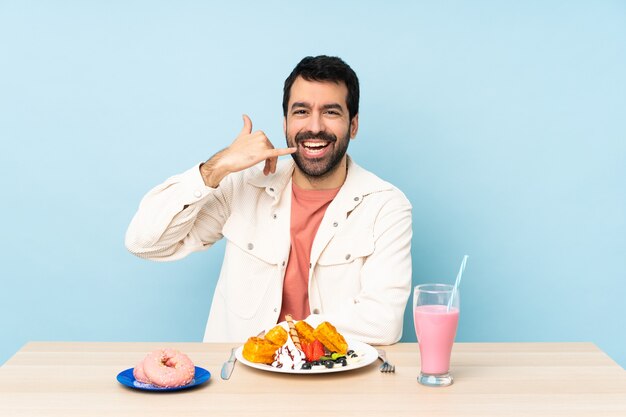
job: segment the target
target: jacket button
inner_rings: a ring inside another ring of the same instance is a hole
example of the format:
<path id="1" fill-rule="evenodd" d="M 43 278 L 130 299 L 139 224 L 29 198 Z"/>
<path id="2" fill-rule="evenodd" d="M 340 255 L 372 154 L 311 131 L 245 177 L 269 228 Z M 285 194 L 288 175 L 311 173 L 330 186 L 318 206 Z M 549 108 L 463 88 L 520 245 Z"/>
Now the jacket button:
<path id="1" fill-rule="evenodd" d="M 319 309 L 315 308 L 316 309 L 313 309 L 312 313 L 314 314 L 318 314 L 320 313 Z"/>
<path id="2" fill-rule="evenodd" d="M 333 222 L 333 227 L 337 227 L 338 226 L 338 222 Z"/>
<path id="3" fill-rule="evenodd" d="M 274 192 L 274 188 L 270 187 L 269 190 L 270 192 Z"/>
<path id="4" fill-rule="evenodd" d="M 354 197 L 354 201 L 359 201 L 359 197 Z"/>
<path id="5" fill-rule="evenodd" d="M 282 266 L 284 267 L 286 263 L 285 261 L 282 261 Z"/>
<path id="6" fill-rule="evenodd" d="M 274 312 L 278 312 L 278 309 L 276 308 L 274 308 Z"/>
<path id="7" fill-rule="evenodd" d="M 194 196 L 197 198 L 200 198 L 202 195 L 201 191 L 197 190 L 194 192 Z"/>
<path id="8" fill-rule="evenodd" d="M 278 218 L 277 217 L 277 214 L 273 214 L 272 217 L 274 219 Z"/>
<path id="9" fill-rule="evenodd" d="M 351 256 L 350 254 L 346 254 L 345 259 L 348 260 L 352 257 Z"/>
<path id="10" fill-rule="evenodd" d="M 247 243 L 249 244 L 247 246 L 248 250 L 252 250 L 254 247 L 255 246 L 251 243 Z"/>

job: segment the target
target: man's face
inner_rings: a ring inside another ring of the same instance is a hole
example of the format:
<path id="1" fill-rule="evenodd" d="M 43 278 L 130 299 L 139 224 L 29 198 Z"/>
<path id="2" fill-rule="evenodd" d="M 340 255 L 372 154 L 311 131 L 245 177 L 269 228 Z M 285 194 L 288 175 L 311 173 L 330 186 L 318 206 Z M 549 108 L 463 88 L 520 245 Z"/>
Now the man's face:
<path id="1" fill-rule="evenodd" d="M 348 89 L 344 83 L 308 81 L 298 76 L 292 86 L 284 126 L 288 146 L 299 148 L 292 156 L 300 170 L 309 177 L 324 177 L 332 173 L 345 156 L 348 145 L 350 139 L 355 137 L 358 127 L 358 115 L 350 121 L 346 102 Z"/>

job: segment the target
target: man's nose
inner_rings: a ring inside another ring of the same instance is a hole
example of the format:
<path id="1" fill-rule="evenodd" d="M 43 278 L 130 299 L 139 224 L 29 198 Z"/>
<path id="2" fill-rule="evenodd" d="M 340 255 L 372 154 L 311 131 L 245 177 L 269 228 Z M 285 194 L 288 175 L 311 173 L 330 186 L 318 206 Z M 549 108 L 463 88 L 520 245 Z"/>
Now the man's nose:
<path id="1" fill-rule="evenodd" d="M 319 132 L 324 130 L 323 121 L 320 115 L 316 113 L 312 113 L 310 118 L 309 116 L 307 130 L 308 130 L 312 132 Z"/>

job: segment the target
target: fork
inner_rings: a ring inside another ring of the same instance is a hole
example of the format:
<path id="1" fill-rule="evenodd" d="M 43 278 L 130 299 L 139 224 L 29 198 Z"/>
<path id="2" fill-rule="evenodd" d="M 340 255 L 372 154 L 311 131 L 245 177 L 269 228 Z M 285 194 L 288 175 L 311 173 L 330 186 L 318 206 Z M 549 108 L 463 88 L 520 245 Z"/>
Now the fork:
<path id="1" fill-rule="evenodd" d="M 384 350 L 380 349 L 376 349 L 378 354 L 378 358 L 382 360 L 383 362 L 381 366 L 379 368 L 380 372 L 385 373 L 395 373 L 395 365 L 389 363 L 386 357 L 386 353 Z"/>

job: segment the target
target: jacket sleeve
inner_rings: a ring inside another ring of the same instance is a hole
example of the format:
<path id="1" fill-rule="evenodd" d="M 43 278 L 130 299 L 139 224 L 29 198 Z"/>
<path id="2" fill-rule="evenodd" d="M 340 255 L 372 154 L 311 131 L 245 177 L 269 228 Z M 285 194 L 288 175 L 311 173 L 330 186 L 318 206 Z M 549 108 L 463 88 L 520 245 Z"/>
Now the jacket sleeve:
<path id="1" fill-rule="evenodd" d="M 357 296 L 344 303 L 338 310 L 310 318 L 312 323 L 327 320 L 334 324 L 347 337 L 367 343 L 384 345 L 398 342 L 402 335 L 404 312 L 410 295 L 412 278 L 411 244 L 412 234 L 412 222 L 411 205 L 401 192 L 397 191 L 399 195 L 385 204 L 377 216 L 374 226 L 374 236 L 375 248 L 365 261 L 360 272 L 361 290 Z"/>
<path id="2" fill-rule="evenodd" d="M 168 261 L 180 259 L 192 252 L 206 249 L 221 238 L 222 227 L 229 215 L 229 181 L 223 181 L 217 189 L 205 186 L 199 171 L 199 164 L 183 173 L 172 177 L 150 191 L 142 200 L 126 232 L 125 245 L 130 252 L 140 257 L 160 261 Z"/>

